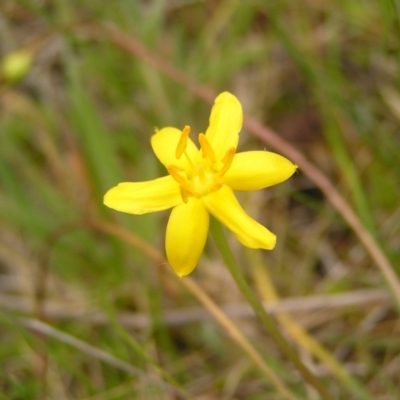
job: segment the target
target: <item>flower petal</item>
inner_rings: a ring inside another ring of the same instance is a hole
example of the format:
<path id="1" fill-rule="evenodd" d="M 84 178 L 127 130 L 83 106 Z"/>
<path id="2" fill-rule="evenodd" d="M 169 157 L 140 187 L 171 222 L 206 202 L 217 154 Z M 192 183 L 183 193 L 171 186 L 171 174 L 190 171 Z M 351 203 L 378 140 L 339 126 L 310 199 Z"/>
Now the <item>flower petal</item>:
<path id="1" fill-rule="evenodd" d="M 180 192 L 179 186 L 175 180 L 170 176 L 167 176 L 153 180 L 144 182 L 127 182 L 121 183 L 109 190 L 104 197 L 104 204 L 109 207 L 119 211 L 134 214 L 141 214 L 168 209 L 182 203 L 182 198 Z"/>
<path id="2" fill-rule="evenodd" d="M 188 203 L 182 203 L 173 209 L 167 226 L 166 239 L 166 252 L 168 260 L 170 264 L 178 276 L 182 277 L 191 273 L 196 266 L 203 250 L 206 242 L 209 225 L 209 215 L 201 200 L 194 198 L 189 198 Z"/>
<path id="3" fill-rule="evenodd" d="M 166 127 L 159 130 L 151 137 L 151 144 L 154 152 L 161 163 L 166 167 L 173 165 L 185 169 L 189 167 L 188 161 L 184 154 L 178 159 L 175 156 L 176 149 L 182 135 L 182 131 L 176 128 Z M 196 159 L 198 153 L 198 149 L 191 139 L 189 137 L 187 143 L 186 152 L 191 159 Z"/>
<path id="4" fill-rule="evenodd" d="M 259 190 L 282 182 L 288 179 L 296 170 L 297 166 L 284 157 L 275 153 L 264 151 L 250 151 L 236 154 L 229 169 L 223 177 L 223 182 L 234 190 L 243 191 Z"/>
<path id="5" fill-rule="evenodd" d="M 239 133 L 242 127 L 243 117 L 242 107 L 238 99 L 233 95 L 227 92 L 222 92 L 216 99 L 213 107 L 211 111 L 209 126 L 206 132 L 206 137 L 214 151 L 217 159 L 221 160 L 225 155 L 228 150 L 233 146 L 236 150 L 239 138 Z"/>
<path id="6" fill-rule="evenodd" d="M 276 236 L 263 226 L 247 215 L 238 202 L 231 188 L 224 184 L 219 190 L 211 193 L 203 198 L 204 205 L 209 212 L 235 234 L 238 240 L 244 245 L 250 248 L 261 248 L 269 250 L 275 248 Z"/>

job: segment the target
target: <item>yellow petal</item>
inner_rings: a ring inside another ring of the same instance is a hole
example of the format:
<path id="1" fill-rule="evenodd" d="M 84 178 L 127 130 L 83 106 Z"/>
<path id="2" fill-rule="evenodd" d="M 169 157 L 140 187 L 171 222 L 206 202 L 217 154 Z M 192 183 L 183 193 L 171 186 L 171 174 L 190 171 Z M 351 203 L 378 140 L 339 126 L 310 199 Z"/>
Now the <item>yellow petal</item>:
<path id="1" fill-rule="evenodd" d="M 209 215 L 204 206 L 201 200 L 194 198 L 189 198 L 188 203 L 181 204 L 173 209 L 167 226 L 166 239 L 166 252 L 168 260 L 177 275 L 181 277 L 187 275 L 193 271 L 197 264 L 205 245 L 209 226 Z"/>
<path id="2" fill-rule="evenodd" d="M 154 152 L 162 164 L 166 167 L 173 165 L 185 169 L 189 167 L 188 161 L 184 153 L 178 160 L 175 155 L 177 147 L 182 135 L 182 131 L 178 129 L 170 127 L 166 127 L 156 132 L 151 139 L 151 144 Z M 186 149 L 186 152 L 192 160 L 196 159 L 198 153 L 198 149 L 191 139 L 188 137 Z"/>
<path id="3" fill-rule="evenodd" d="M 275 248 L 276 236 L 263 226 L 247 215 L 240 205 L 231 189 L 224 184 L 218 191 L 211 193 L 203 198 L 204 205 L 209 212 L 235 234 L 238 240 L 244 245 L 250 248 L 261 248 L 269 250 Z"/>
<path id="4" fill-rule="evenodd" d="M 245 191 L 257 190 L 281 183 L 289 178 L 296 170 L 297 166 L 284 157 L 275 153 L 264 151 L 247 151 L 249 152 L 237 153 L 234 157 L 232 163 L 229 169 L 223 177 L 223 182 L 234 190 Z"/>
<path id="5" fill-rule="evenodd" d="M 119 211 L 134 214 L 141 214 L 168 209 L 182 203 L 182 198 L 180 192 L 179 185 L 171 176 L 167 176 L 153 180 L 144 182 L 127 182 L 121 183 L 108 191 L 104 197 L 104 204 L 109 207 Z"/>
<path id="6" fill-rule="evenodd" d="M 220 160 L 224 157 L 229 148 L 234 147 L 236 150 L 239 138 L 239 133 L 242 127 L 243 119 L 242 106 L 235 96 L 227 92 L 222 92 L 216 99 L 213 107 L 211 111 L 209 126 L 206 132 L 206 137 L 214 150 L 216 158 Z"/>

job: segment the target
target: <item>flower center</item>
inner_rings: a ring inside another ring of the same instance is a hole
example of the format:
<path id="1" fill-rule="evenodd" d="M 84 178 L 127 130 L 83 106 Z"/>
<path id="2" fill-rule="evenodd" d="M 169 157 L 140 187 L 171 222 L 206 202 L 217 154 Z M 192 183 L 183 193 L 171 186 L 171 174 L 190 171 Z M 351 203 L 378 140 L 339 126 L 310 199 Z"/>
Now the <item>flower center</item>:
<path id="1" fill-rule="evenodd" d="M 221 161 L 216 159 L 214 150 L 204 134 L 200 134 L 198 138 L 201 149 L 195 157 L 190 157 L 187 151 L 187 143 L 190 132 L 190 127 L 186 125 L 183 130 L 175 152 L 175 156 L 177 160 L 184 156 L 188 162 L 188 168 L 184 169 L 173 165 L 168 166 L 168 171 L 175 181 L 179 182 L 183 201 L 187 203 L 189 196 L 200 198 L 219 189 L 222 185 L 222 177 L 230 168 L 235 152 L 235 147 L 229 148 Z"/>

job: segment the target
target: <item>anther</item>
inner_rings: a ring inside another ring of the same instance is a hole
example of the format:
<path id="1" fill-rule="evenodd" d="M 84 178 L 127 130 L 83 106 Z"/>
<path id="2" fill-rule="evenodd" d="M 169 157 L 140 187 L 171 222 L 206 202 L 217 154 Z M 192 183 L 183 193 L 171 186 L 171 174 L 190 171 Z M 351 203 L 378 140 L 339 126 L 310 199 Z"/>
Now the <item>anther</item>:
<path id="1" fill-rule="evenodd" d="M 228 149 L 224 156 L 222 160 L 223 164 L 222 168 L 218 171 L 218 175 L 221 177 L 228 171 L 232 163 L 235 153 L 235 149 L 236 148 L 232 147 Z"/>
<path id="2" fill-rule="evenodd" d="M 183 202 L 186 203 L 188 202 L 189 196 L 193 196 L 199 199 L 201 198 L 201 193 L 200 193 L 192 188 L 191 185 L 180 186 L 180 192 Z"/>
<path id="3" fill-rule="evenodd" d="M 210 187 L 209 190 L 211 192 L 213 192 L 219 190 L 221 188 L 222 184 L 218 182 L 213 183 Z"/>
<path id="4" fill-rule="evenodd" d="M 186 205 L 188 203 L 188 199 L 189 195 L 188 192 L 181 187 L 180 188 L 180 193 L 183 201 Z"/>
<path id="5" fill-rule="evenodd" d="M 180 139 L 176 148 L 175 155 L 176 158 L 179 159 L 185 151 L 187 146 L 187 142 L 190 132 L 190 126 L 185 126 L 182 132 Z"/>
<path id="6" fill-rule="evenodd" d="M 200 134 L 198 138 L 202 150 L 202 154 L 203 158 L 209 159 L 213 163 L 216 161 L 214 151 L 209 142 L 204 134 Z"/>
<path id="7" fill-rule="evenodd" d="M 168 166 L 167 169 L 172 178 L 181 185 L 186 185 L 187 178 L 186 178 L 179 173 L 183 170 L 182 169 L 173 165 L 170 166 Z"/>

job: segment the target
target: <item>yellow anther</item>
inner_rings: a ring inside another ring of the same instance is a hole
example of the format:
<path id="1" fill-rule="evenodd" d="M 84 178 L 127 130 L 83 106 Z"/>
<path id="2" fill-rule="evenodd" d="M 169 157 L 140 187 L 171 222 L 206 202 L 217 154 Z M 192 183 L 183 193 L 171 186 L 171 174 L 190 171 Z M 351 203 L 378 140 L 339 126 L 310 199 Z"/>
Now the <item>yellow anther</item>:
<path id="1" fill-rule="evenodd" d="M 235 151 L 236 151 L 234 147 L 232 147 L 228 149 L 228 150 L 225 154 L 222 160 L 223 164 L 222 168 L 219 170 L 218 175 L 221 177 L 228 171 L 232 163 L 233 159 L 235 155 Z"/>
<path id="2" fill-rule="evenodd" d="M 212 184 L 209 189 L 210 192 L 214 192 L 220 189 L 222 185 L 221 183 L 217 182 L 216 182 Z"/>
<path id="3" fill-rule="evenodd" d="M 181 187 L 180 186 L 180 191 L 183 202 L 186 204 L 188 203 L 189 193 Z"/>
<path id="4" fill-rule="evenodd" d="M 202 154 L 203 158 L 209 159 L 210 161 L 214 163 L 216 161 L 215 158 L 214 150 L 212 148 L 209 142 L 204 134 L 200 134 L 198 138 L 202 150 Z"/>
<path id="5" fill-rule="evenodd" d="M 199 199 L 201 198 L 201 193 L 197 192 L 199 191 L 194 190 L 193 186 L 192 186 L 188 181 L 186 185 L 181 185 L 180 188 L 180 192 L 182 199 L 184 203 L 187 203 L 188 201 L 189 196 L 193 196 Z"/>
<path id="6" fill-rule="evenodd" d="M 198 199 L 200 199 L 202 196 L 203 195 L 199 192 L 194 190 L 193 189 L 190 193 L 195 197 Z"/>
<path id="7" fill-rule="evenodd" d="M 182 170 L 182 169 L 173 165 L 169 166 L 168 165 L 167 169 L 172 178 L 181 185 L 186 185 L 187 178 L 183 176 L 180 174 Z"/>
<path id="8" fill-rule="evenodd" d="M 193 196 L 197 198 L 201 198 L 201 193 L 194 188 L 192 183 L 184 173 L 182 168 L 173 165 L 169 165 L 167 169 L 169 173 L 176 182 L 180 185 L 180 190 L 182 199 L 186 204 L 189 196 Z"/>
<path id="9" fill-rule="evenodd" d="M 187 146 L 187 142 L 190 132 L 190 126 L 185 126 L 183 130 L 175 152 L 175 156 L 177 159 L 181 159 L 180 158 L 185 151 Z"/>

